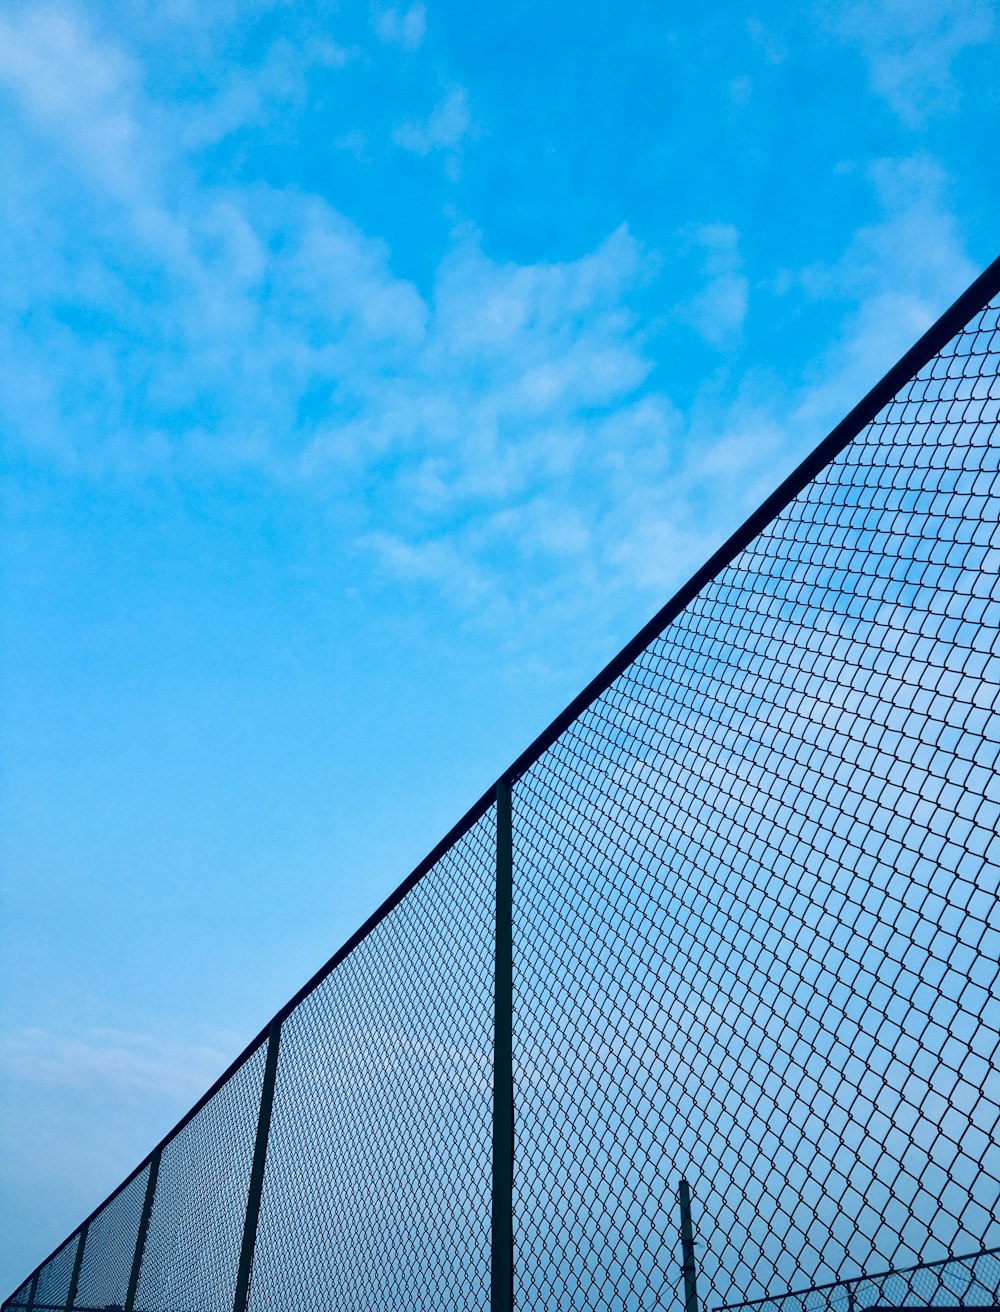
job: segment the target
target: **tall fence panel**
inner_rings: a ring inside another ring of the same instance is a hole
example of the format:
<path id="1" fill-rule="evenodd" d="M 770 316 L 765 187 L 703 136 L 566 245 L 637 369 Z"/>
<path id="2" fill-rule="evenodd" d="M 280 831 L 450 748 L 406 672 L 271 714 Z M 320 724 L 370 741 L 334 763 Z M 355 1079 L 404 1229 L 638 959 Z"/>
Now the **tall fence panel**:
<path id="1" fill-rule="evenodd" d="M 878 1264 L 893 1266 L 981 1246 L 996 1223 L 1000 934 L 997 904 L 1000 712 L 1000 445 L 997 441 L 996 306 L 987 307 L 696 599 L 523 775 L 514 790 L 518 1307 L 652 1307 L 679 1300 L 676 1182 L 687 1176 L 696 1196 L 703 1296 L 727 1304 Z"/>
<path id="2" fill-rule="evenodd" d="M 32 1285 L 33 1281 L 30 1277 L 15 1291 L 10 1296 L 4 1303 L 4 1309 L 20 1309 L 27 1308 L 31 1299 Z"/>
<path id="3" fill-rule="evenodd" d="M 138 1236 L 149 1171 L 148 1165 L 102 1208 L 89 1223 L 74 1305 L 80 1312 L 89 1312 L 93 1309 L 121 1308 L 125 1306 Z"/>
<path id="4" fill-rule="evenodd" d="M 163 1148 L 135 1301 L 135 1312 L 233 1312 L 235 1278 L 240 1254 L 265 1057 L 263 1046 L 249 1057 L 184 1128 Z"/>
<path id="5" fill-rule="evenodd" d="M 284 1021 L 251 1296 L 251 1312 L 283 1312 L 290 1308 L 336 1307 L 341 1312 L 442 1307 L 481 1309 L 489 1304 L 495 815 L 490 810 L 472 827 L 360 944 Z"/>
<path id="6" fill-rule="evenodd" d="M 498 782 L 345 947 L 284 1009 L 136 1172 L 5 1301 L 5 1312 L 360 1312 L 449 1308 L 457 1312 L 752 1307 L 762 1312 L 861 1312 L 888 1307 L 1000 1304 L 1000 352 L 999 261 Z"/>
<path id="7" fill-rule="evenodd" d="M 77 1233 L 49 1258 L 39 1273 L 32 1307 L 40 1312 L 64 1312 L 71 1290 L 71 1283 L 80 1237 Z"/>

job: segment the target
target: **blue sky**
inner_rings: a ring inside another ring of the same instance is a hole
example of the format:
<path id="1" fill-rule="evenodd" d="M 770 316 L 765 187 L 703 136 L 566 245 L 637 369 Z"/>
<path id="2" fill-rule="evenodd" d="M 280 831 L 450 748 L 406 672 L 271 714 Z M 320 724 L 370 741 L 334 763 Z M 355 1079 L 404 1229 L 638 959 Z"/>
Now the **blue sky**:
<path id="1" fill-rule="evenodd" d="M 997 6 L 973 0 L 670 9 L 664 5 L 346 6 L 211 3 L 29 4 L 13 0 L 0 11 L 0 422 L 4 503 L 2 684 L 3 1060 L 3 1292 L 122 1177 L 287 996 L 346 937 L 528 741 L 996 253 Z"/>

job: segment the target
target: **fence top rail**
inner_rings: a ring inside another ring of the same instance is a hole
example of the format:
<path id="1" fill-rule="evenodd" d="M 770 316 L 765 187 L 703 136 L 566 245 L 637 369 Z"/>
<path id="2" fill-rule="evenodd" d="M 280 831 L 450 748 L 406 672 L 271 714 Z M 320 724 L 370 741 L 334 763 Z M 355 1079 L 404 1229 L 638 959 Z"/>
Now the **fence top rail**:
<path id="1" fill-rule="evenodd" d="M 512 786 L 613 682 L 738 554 L 752 542 L 843 449 L 869 425 L 908 381 L 927 365 L 967 323 L 1000 293 L 1000 256 L 996 257 L 968 287 L 725 542 L 707 560 L 502 773 L 499 780 Z M 180 1133 L 248 1059 L 263 1045 L 273 1025 L 280 1025 L 392 911 L 440 859 L 473 827 L 495 802 L 496 785 L 491 785 L 356 931 L 342 945 L 268 1021 L 206 1091 L 135 1168 L 95 1209 L 32 1270 L 29 1280 L 147 1168 L 152 1160 Z"/>
<path id="2" fill-rule="evenodd" d="M 983 1258 L 1000 1257 L 1000 1247 L 980 1250 L 970 1254 L 953 1254 L 943 1258 L 876 1273 L 865 1273 L 803 1288 L 765 1296 L 749 1301 L 719 1305 L 715 1312 L 732 1312 L 736 1309 L 750 1308 L 778 1302 L 788 1298 L 803 1298 L 809 1295 L 839 1288 L 848 1288 L 869 1282 L 875 1283 L 897 1277 L 904 1277 L 919 1271 L 930 1270 L 955 1263 L 971 1263 Z"/>

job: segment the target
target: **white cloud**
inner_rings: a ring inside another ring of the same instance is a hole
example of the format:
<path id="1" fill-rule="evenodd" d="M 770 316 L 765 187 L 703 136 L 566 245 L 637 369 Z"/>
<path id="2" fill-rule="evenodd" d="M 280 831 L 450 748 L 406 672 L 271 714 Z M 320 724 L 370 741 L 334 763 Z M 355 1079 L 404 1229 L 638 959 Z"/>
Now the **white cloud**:
<path id="1" fill-rule="evenodd" d="M 838 410 L 845 412 L 926 329 L 977 272 L 967 256 L 946 199 L 947 180 L 935 163 L 921 155 L 903 159 L 881 160 L 868 167 L 868 176 L 882 209 L 879 219 L 853 232 L 840 259 L 828 268 L 809 267 L 798 274 L 802 290 L 811 298 L 844 304 L 840 337 L 824 355 L 793 411 L 793 422 L 824 424 Z"/>
<path id="2" fill-rule="evenodd" d="M 693 231 L 690 237 L 692 244 L 700 251 L 704 286 L 686 308 L 685 317 L 710 344 L 720 347 L 731 347 L 738 344 L 747 312 L 749 287 L 739 250 L 739 232 L 730 224 L 715 223 L 703 226 Z"/>
<path id="3" fill-rule="evenodd" d="M 426 121 L 407 121 L 393 131 L 393 140 L 400 147 L 420 156 L 426 156 L 435 151 L 452 149 L 460 143 L 470 129 L 471 121 L 467 101 L 467 94 L 463 88 L 455 88 L 437 105 Z"/>
<path id="4" fill-rule="evenodd" d="M 431 585 L 461 607 L 473 608 L 496 601 L 493 583 L 478 566 L 471 554 L 466 555 L 453 543 L 446 541 L 410 541 L 389 533 L 375 532 L 359 539 L 358 545 L 376 556 L 385 568 L 408 582 Z"/>
<path id="5" fill-rule="evenodd" d="M 121 50 L 93 40 L 84 27 L 56 8 L 39 8 L 0 16 L 0 83 L 14 93 L 29 115 L 59 137 L 80 164 L 93 172 L 106 189 L 121 199 L 135 191 L 140 168 L 139 129 L 134 119 L 132 103 L 139 70 Z"/>
<path id="6" fill-rule="evenodd" d="M 784 294 L 821 302 L 840 317 L 840 334 L 799 390 L 747 375 L 744 391 L 722 403 L 708 382 L 682 414 L 650 381 L 653 360 L 629 301 L 655 261 L 623 226 L 579 259 L 521 264 L 490 259 L 475 233 L 457 232 L 427 292 L 395 273 L 391 251 L 320 198 L 287 188 L 206 186 L 188 157 L 190 120 L 151 101 L 131 60 L 64 12 L 26 10 L 4 19 L 0 76 L 35 129 L 29 144 L 12 142 L 10 178 L 0 209 L 22 255 L 2 286 L 10 322 L 28 325 L 6 336 L 0 364 L 0 407 L 8 433 L 87 477 L 196 469 L 248 470 L 357 511 L 363 486 L 368 518 L 353 535 L 379 577 L 439 588 L 459 610 L 492 615 L 589 606 L 598 592 L 612 608 L 625 596 L 663 598 L 845 412 L 973 274 L 947 207 L 946 178 L 927 160 L 885 161 L 868 172 L 882 215 L 851 236 L 834 265 L 785 271 Z M 681 234 L 701 265 L 702 289 L 679 313 L 713 346 L 738 343 L 750 294 L 736 227 L 714 222 Z M 448 110 L 414 139 L 421 149 L 457 141 L 469 123 L 464 93 L 455 91 Z M 230 116 L 260 111 L 250 100 Z"/>
<path id="7" fill-rule="evenodd" d="M 968 49 L 989 44 L 996 34 L 996 10 L 992 0 L 887 0 L 882 4 L 855 3 L 838 10 L 833 24 L 841 37 L 856 45 L 868 66 L 872 87 L 908 127 L 918 128 L 932 116 L 955 109 L 960 94 L 955 65 Z"/>
<path id="8" fill-rule="evenodd" d="M 409 51 L 414 51 L 421 45 L 426 33 L 426 12 L 424 4 L 416 3 L 405 9 L 384 9 L 376 10 L 373 21 L 375 31 L 380 40 L 389 45 L 397 45 Z"/>
<path id="9" fill-rule="evenodd" d="M 227 1066 L 230 1044 L 182 1043 L 114 1029 L 90 1029 L 80 1034 L 66 1035 L 29 1027 L 0 1040 L 0 1060 L 9 1088 L 15 1084 L 39 1089 L 66 1088 L 103 1091 L 111 1097 L 156 1095 L 181 1101 L 199 1096 Z"/>
<path id="10" fill-rule="evenodd" d="M 633 338 L 633 323 L 621 312 L 620 299 L 640 267 L 639 248 L 622 229 L 584 259 L 572 263 L 530 266 L 500 265 L 488 259 L 473 240 L 462 241 L 440 267 L 421 336 L 408 337 L 390 369 L 358 370 L 354 384 L 365 392 L 364 416 L 318 433 L 303 451 L 303 472 L 313 475 L 348 452 L 377 454 L 388 449 L 414 457 L 440 500 L 446 487 L 452 506 L 457 497 L 511 494 L 535 477 L 565 470 L 576 416 L 582 408 L 612 406 L 639 386 L 649 368 Z M 433 459 L 433 480 L 427 478 L 428 460 Z"/>

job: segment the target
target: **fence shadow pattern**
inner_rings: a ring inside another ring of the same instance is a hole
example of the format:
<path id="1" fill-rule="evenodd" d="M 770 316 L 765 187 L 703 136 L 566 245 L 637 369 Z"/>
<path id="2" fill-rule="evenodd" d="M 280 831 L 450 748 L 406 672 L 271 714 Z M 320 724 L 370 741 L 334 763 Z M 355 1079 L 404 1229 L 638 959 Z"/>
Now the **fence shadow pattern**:
<path id="1" fill-rule="evenodd" d="M 653 624 L 476 807 L 344 950 L 296 997 L 138 1170 L 5 1303 L 12 1312 L 278 1312 L 329 1309 L 640 1309 L 693 1306 L 682 1279 L 677 1184 L 691 1184 L 698 1302 L 708 1308 L 756 1303 L 768 1312 L 856 1312 L 878 1306 L 996 1304 L 1000 1229 L 1000 912 L 1000 489 L 998 273 L 994 265 L 926 339 L 913 373 L 889 375 L 881 393 L 742 539 Z M 513 1156 L 513 1185 L 503 1192 L 497 1138 Z M 512 1243 L 512 1285 L 498 1246 Z"/>

